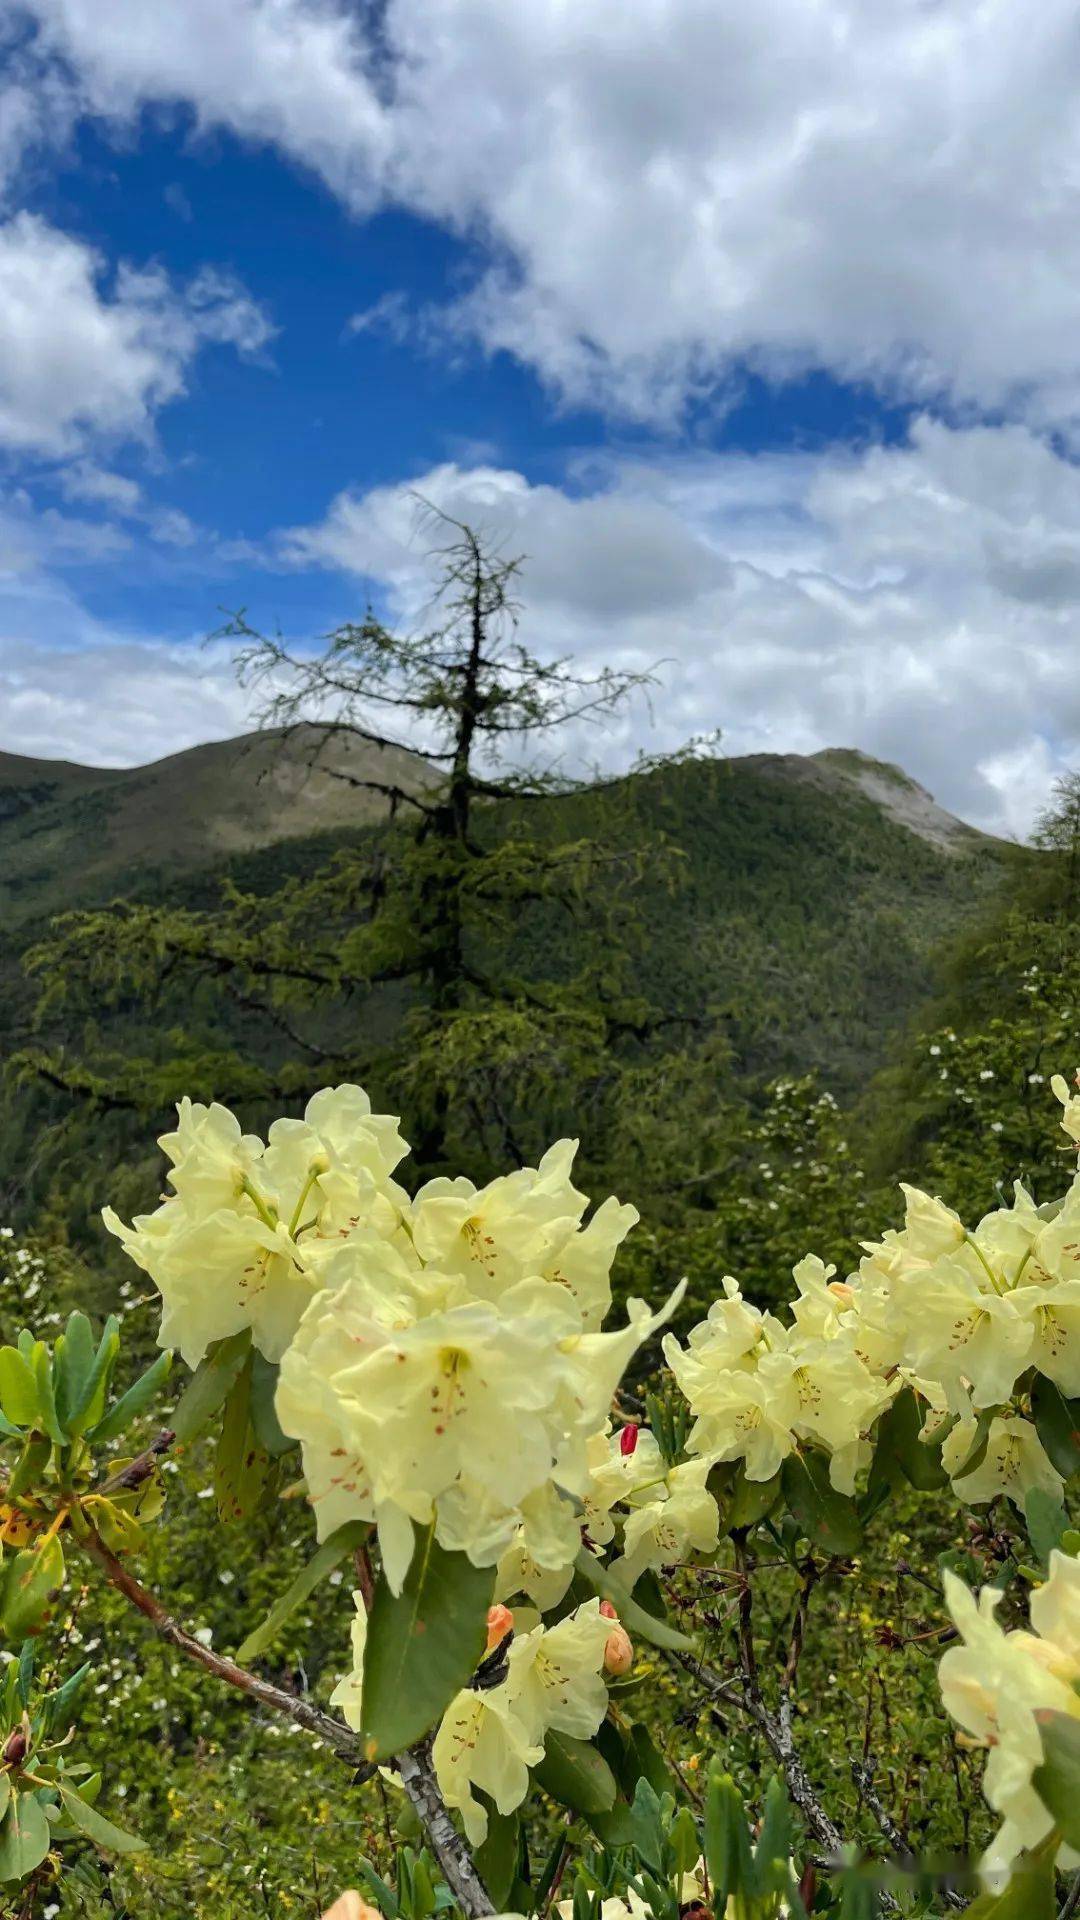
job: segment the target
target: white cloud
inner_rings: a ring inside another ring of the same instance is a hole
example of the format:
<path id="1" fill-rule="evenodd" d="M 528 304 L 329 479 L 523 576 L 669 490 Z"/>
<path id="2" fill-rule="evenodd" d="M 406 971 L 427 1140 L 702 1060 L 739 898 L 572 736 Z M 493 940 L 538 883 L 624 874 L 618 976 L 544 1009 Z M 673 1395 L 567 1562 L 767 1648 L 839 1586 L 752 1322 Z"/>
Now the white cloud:
<path id="1" fill-rule="evenodd" d="M 93 619 L 65 587 L 46 573 L 12 574 L 0 572 L 0 750 L 46 758 L 65 758 L 92 765 L 115 766 L 141 764 L 211 738 L 227 738 L 246 731 L 251 723 L 249 702 L 236 684 L 225 650 L 164 642 L 151 635 L 118 632 Z"/>
<path id="2" fill-rule="evenodd" d="M 570 653 L 587 667 L 664 664 L 651 715 L 641 703 L 607 732 L 584 729 L 568 743 L 567 762 L 625 766 L 638 748 L 676 748 L 687 736 L 719 725 L 727 753 L 808 751 L 847 744 L 900 764 L 960 815 L 1001 833 L 1026 833 L 1057 771 L 1080 763 L 1080 694 L 1073 637 L 1080 614 L 1080 471 L 1027 428 L 951 428 L 923 418 L 904 445 L 816 455 L 675 454 L 662 466 L 589 456 L 560 488 L 491 464 L 443 464 L 406 484 L 338 495 L 320 522 L 279 535 L 275 564 L 351 575 L 340 597 L 343 618 L 373 589 L 394 620 L 416 627 L 431 611 L 433 526 L 424 520 L 415 492 L 449 513 L 483 524 L 508 553 L 524 553 L 522 638 L 542 654 Z M 249 712 L 222 652 L 121 634 L 93 620 L 54 575 L 61 562 L 107 557 L 115 529 L 60 513 L 35 514 L 26 495 L 11 494 L 0 514 L 0 746 L 123 765 L 245 729 Z M 120 475 L 72 467 L 74 495 L 124 512 L 136 528 L 153 509 L 125 500 Z M 244 563 L 264 566 L 276 556 L 246 551 Z"/>
<path id="3" fill-rule="evenodd" d="M 949 0 L 763 0 L 737 7 L 682 0 L 599 0 L 574 8 L 559 0 L 392 0 L 372 11 L 334 0 L 24 0 L 47 72 L 62 58 L 87 110 L 131 121 L 146 102 L 187 102 L 199 123 L 279 146 L 361 211 L 391 198 L 479 239 L 490 264 L 455 319 L 531 363 L 568 395 L 646 415 L 675 413 L 689 392 L 714 389 L 740 361 L 776 377 L 815 365 L 914 395 L 1009 408 L 1031 420 L 1080 419 L 1080 339 L 1075 322 L 1080 246 L 1074 187 L 1080 165 L 1080 45 L 1073 0 Z"/>
<path id="4" fill-rule="evenodd" d="M 637 745 L 675 747 L 688 734 L 719 725 L 728 752 L 798 751 L 848 743 L 898 763 L 962 816 L 999 832 L 1026 833 L 1056 771 L 1080 763 L 1080 692 L 1073 639 L 1080 610 L 1080 471 L 1023 427 L 953 429 L 924 418 L 904 446 L 819 455 L 673 457 L 665 467 L 591 461 L 591 492 L 568 492 L 495 467 L 441 466 L 417 478 L 415 489 L 445 511 L 483 525 L 511 552 L 524 551 L 525 638 L 540 650 L 632 668 L 666 659 L 653 724 L 641 709 L 607 736 L 580 735 L 575 751 L 620 765 Z M 422 621 L 431 591 L 430 540 L 411 488 L 400 486 L 339 495 L 320 524 L 281 536 L 285 563 L 337 568 L 380 583 L 392 613 L 404 622 Z"/>
<path id="5" fill-rule="evenodd" d="M 101 256 L 84 242 L 25 212 L 0 225 L 0 445 L 24 453 L 63 455 L 79 451 L 91 438 L 149 438 L 156 410 L 184 391 L 188 368 L 206 342 L 226 343 L 247 354 L 259 353 L 272 333 L 264 312 L 236 282 L 213 270 L 203 270 L 184 288 L 176 288 L 162 270 L 121 266 L 108 286 Z"/>
<path id="6" fill-rule="evenodd" d="M 61 467 L 57 474 L 57 482 L 66 498 L 84 501 L 110 509 L 122 515 L 135 514 L 141 509 L 142 490 L 138 483 L 128 477 L 104 468 L 89 460 L 78 460 Z"/>
<path id="7" fill-rule="evenodd" d="M 200 538 L 200 530 L 181 509 L 158 506 L 147 501 L 141 485 L 128 476 L 102 467 L 90 460 L 82 459 L 61 464 L 51 477 L 66 499 L 85 502 L 111 513 L 119 520 L 139 522 L 147 528 L 152 539 L 163 545 L 175 547 L 191 547 Z M 207 543 L 219 550 L 222 543 L 209 539 Z"/>
<path id="8" fill-rule="evenodd" d="M 203 127 L 225 126 L 258 143 L 273 142 L 323 175 L 334 189 L 358 205 L 368 199 L 384 146 L 384 118 L 376 90 L 365 69 L 369 53 L 353 8 L 327 0 L 162 0 L 149 7 L 139 0 L 31 0 L 22 11 L 40 25 L 42 50 L 72 62 L 85 108 L 97 114 L 127 121 L 147 102 L 188 103 Z"/>

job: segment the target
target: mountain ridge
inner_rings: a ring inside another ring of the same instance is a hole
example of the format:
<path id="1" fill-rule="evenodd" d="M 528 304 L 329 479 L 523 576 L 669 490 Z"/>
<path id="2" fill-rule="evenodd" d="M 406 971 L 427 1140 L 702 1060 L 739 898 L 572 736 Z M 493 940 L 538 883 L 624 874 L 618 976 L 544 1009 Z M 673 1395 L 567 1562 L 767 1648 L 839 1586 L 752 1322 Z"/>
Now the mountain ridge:
<path id="1" fill-rule="evenodd" d="M 316 726 L 304 725 L 196 745 L 144 765 L 127 768 L 99 768 L 0 751 L 0 903 L 16 914 L 30 899 L 52 912 L 65 905 L 63 881 L 72 899 L 104 891 L 147 869 L 191 871 L 283 842 L 371 824 L 386 814 L 388 799 L 364 782 L 374 781 L 415 793 L 438 778 L 424 756 L 403 747 L 382 748 L 345 733 L 326 738 Z M 887 817 L 950 857 L 1004 844 L 951 814 L 901 768 L 850 748 L 828 748 L 811 755 L 754 753 L 725 760 L 735 776 L 745 773 L 833 791 L 855 790 Z"/>
<path id="2" fill-rule="evenodd" d="M 140 767 L 98 769 L 63 760 L 51 761 L 0 752 L 0 907 L 19 917 L 27 910 L 53 912 L 128 884 L 142 872 L 194 871 L 286 841 L 373 823 L 386 812 L 388 800 L 362 783 L 370 779 L 417 792 L 433 778 L 430 764 L 405 748 L 381 748 L 344 734 L 331 737 L 314 760 L 323 730 L 302 726 L 247 734 L 186 749 Z"/>

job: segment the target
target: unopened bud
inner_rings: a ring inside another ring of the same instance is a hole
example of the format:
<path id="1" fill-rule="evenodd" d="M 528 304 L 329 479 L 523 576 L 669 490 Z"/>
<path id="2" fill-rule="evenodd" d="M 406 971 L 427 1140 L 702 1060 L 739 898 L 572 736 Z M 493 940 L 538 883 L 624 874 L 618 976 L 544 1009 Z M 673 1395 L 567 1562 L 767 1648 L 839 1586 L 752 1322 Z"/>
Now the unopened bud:
<path id="1" fill-rule="evenodd" d="M 383 1920 L 377 1909 L 362 1900 L 359 1894 L 353 1890 L 348 1890 L 322 1915 L 322 1920 Z"/>
<path id="2" fill-rule="evenodd" d="M 600 1615 L 605 1618 L 613 1621 L 617 1621 L 618 1617 L 615 1607 L 610 1601 L 605 1599 L 600 1601 L 599 1608 Z"/>
<path id="3" fill-rule="evenodd" d="M 630 1422 L 622 1427 L 619 1439 L 620 1452 L 623 1457 L 628 1457 L 634 1454 L 638 1443 L 639 1427 L 637 1423 Z"/>
<path id="4" fill-rule="evenodd" d="M 634 1662 L 634 1648 L 629 1636 L 621 1625 L 616 1624 L 606 1641 L 604 1651 L 604 1666 L 607 1672 L 614 1677 L 620 1677 L 628 1673 Z"/>
<path id="5" fill-rule="evenodd" d="M 5 1766 L 12 1767 L 19 1767 L 25 1759 L 29 1748 L 29 1739 L 26 1729 L 20 1725 L 10 1733 L 3 1749 L 2 1759 Z"/>
<path id="6" fill-rule="evenodd" d="M 511 1611 L 505 1604 L 497 1603 L 489 1608 L 487 1615 L 487 1632 L 486 1651 L 490 1652 L 500 1644 L 513 1627 L 513 1616 Z"/>

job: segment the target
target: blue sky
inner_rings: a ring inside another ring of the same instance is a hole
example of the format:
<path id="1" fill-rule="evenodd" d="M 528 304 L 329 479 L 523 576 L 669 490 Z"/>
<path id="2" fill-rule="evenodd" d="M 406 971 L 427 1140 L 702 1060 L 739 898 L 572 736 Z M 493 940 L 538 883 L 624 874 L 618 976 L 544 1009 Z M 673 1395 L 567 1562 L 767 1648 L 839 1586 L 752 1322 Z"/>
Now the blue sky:
<path id="1" fill-rule="evenodd" d="M 665 662 L 662 697 L 602 740 L 575 743 L 614 765 L 717 725 L 730 753 L 850 744 L 901 763 L 959 813 L 1002 832 L 1024 833 L 1057 774 L 1080 755 L 1074 640 L 1080 601 L 1080 223 L 1077 206 L 1080 27 L 1065 1 L 971 0 L 764 0 L 734 13 L 692 0 L 597 1 L 573 13 L 557 0 L 389 0 L 375 11 L 351 0 L 29 0 L 9 11 L 0 55 L 0 747 L 111 764 L 137 761 L 243 728 L 249 714 L 223 651 L 198 644 L 237 605 L 302 644 L 372 599 L 388 619 L 415 618 L 430 588 L 410 490 L 416 488 L 524 550 L 531 640 L 596 664 Z"/>

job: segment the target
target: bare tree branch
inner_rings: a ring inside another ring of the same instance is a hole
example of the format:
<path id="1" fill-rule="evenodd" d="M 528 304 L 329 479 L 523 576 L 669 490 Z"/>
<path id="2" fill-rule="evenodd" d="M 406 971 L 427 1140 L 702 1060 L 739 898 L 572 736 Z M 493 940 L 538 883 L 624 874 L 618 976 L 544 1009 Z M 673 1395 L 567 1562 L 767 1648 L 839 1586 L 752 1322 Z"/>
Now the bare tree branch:
<path id="1" fill-rule="evenodd" d="M 246 1696 L 311 1733 L 354 1770 L 354 1783 L 362 1783 L 377 1770 L 365 1759 L 357 1736 L 343 1723 L 302 1698 L 285 1691 L 206 1646 L 178 1622 L 148 1589 L 144 1588 L 91 1527 L 80 1543 L 111 1583 L 147 1620 L 157 1635 L 216 1678 L 243 1692 Z M 438 1787 L 427 1741 L 396 1756 L 393 1762 L 408 1797 L 424 1826 L 447 1882 L 468 1920 L 483 1920 L 495 1910 L 464 1841 L 454 1828 Z"/>

